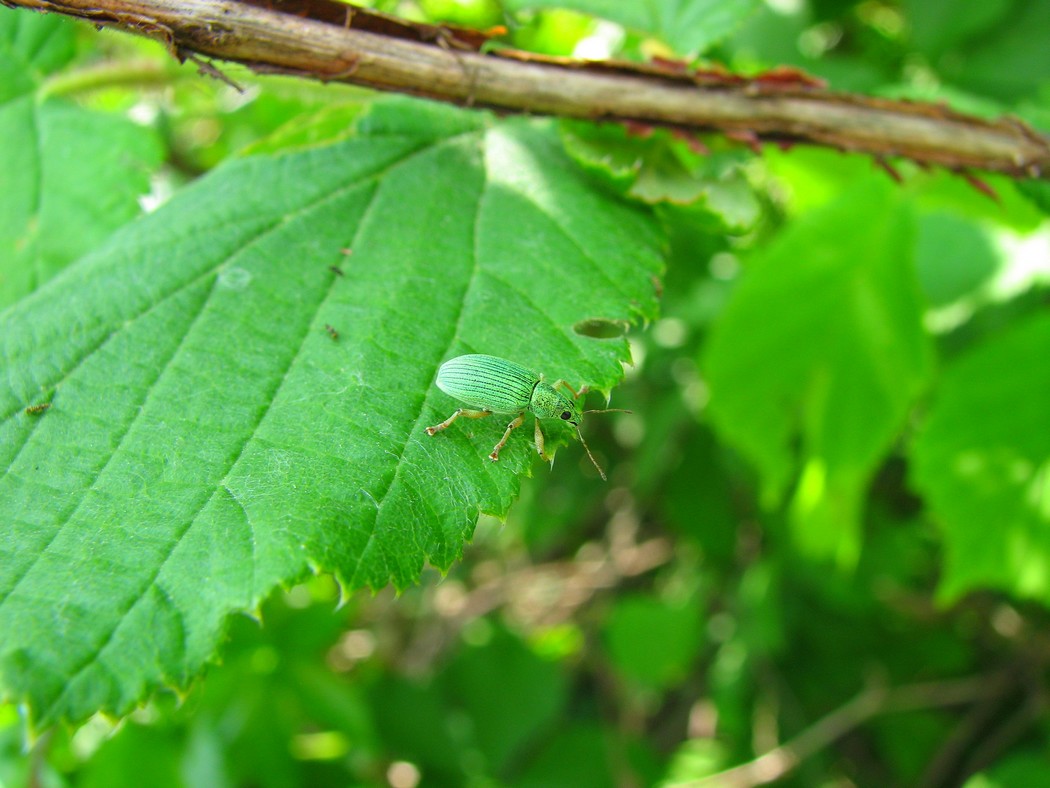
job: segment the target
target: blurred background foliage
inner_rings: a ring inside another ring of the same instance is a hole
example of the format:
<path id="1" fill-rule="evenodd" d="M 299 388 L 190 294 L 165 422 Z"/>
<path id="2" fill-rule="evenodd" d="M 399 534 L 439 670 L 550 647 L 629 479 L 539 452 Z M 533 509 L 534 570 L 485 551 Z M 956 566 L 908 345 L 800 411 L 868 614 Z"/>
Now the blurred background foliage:
<path id="1" fill-rule="evenodd" d="M 989 177 L 996 201 L 956 177 L 899 164 L 899 186 L 864 157 L 812 149 L 751 151 L 715 137 L 702 154 L 667 136 L 632 137 L 617 127 L 562 126 L 566 150 L 615 190 L 654 205 L 670 239 L 661 319 L 631 338 L 635 364 L 613 402 L 635 414 L 588 421 L 589 438 L 611 481 L 601 485 L 579 451 L 564 453 L 551 472 L 539 465 L 505 524 L 483 519 L 465 558 L 445 578 L 430 572 L 416 589 L 345 599 L 326 577 L 289 589 L 231 626 L 223 659 L 183 697 L 162 696 L 120 723 L 99 717 L 75 730 L 53 730 L 24 750 L 18 710 L 0 706 L 0 784 L 51 786 L 513 785 L 622 786 L 689 783 L 743 764 L 710 784 L 1033 786 L 1050 780 L 1050 719 L 1045 709 L 1050 638 L 1050 238 L 1048 187 Z M 392 14 L 479 27 L 507 25 L 511 45 L 540 52 L 591 57 L 701 57 L 746 74 L 789 63 L 828 80 L 834 89 L 948 102 L 962 110 L 992 116 L 1010 113 L 1050 129 L 1050 3 L 1030 1 L 677 0 L 640 4 L 595 0 L 424 0 L 374 4 Z M 150 199 L 157 202 L 228 157 L 335 139 L 372 96 L 364 91 L 226 70 L 245 93 L 176 65 L 155 43 L 65 22 L 76 52 L 46 90 L 137 124 L 143 158 L 162 157 Z"/>

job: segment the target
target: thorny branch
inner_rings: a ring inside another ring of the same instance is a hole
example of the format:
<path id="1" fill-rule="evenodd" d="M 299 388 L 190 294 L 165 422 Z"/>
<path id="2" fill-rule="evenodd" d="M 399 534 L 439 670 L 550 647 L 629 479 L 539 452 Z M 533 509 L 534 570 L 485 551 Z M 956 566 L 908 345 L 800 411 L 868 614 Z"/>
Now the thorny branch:
<path id="1" fill-rule="evenodd" d="M 962 172 L 979 168 L 1020 177 L 1050 177 L 1050 139 L 1013 117 L 990 121 L 959 113 L 939 104 L 888 100 L 832 92 L 799 72 L 784 69 L 748 78 L 716 71 L 694 71 L 677 64 L 592 63 L 509 51 L 482 51 L 485 34 L 448 27 L 406 23 L 328 0 L 2 0 L 7 5 L 65 14 L 160 39 L 181 59 L 200 56 L 242 63 L 259 73 L 284 73 L 325 81 L 339 81 L 504 111 L 623 122 L 642 127 L 666 127 L 687 133 L 718 131 L 748 142 L 807 143 L 873 155 L 880 163 L 897 156 Z"/>

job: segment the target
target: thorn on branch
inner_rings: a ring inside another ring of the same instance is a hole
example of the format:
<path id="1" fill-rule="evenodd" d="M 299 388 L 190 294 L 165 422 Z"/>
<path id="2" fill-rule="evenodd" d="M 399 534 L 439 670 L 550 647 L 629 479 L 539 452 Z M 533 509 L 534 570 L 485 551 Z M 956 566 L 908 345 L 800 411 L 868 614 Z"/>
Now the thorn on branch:
<path id="1" fill-rule="evenodd" d="M 621 123 L 628 135 L 638 137 L 644 139 L 650 137 L 655 131 L 657 127 L 655 125 L 631 119 L 624 119 Z"/>
<path id="2" fill-rule="evenodd" d="M 683 129 L 672 129 L 672 136 L 676 139 L 683 142 L 693 153 L 702 156 L 707 156 L 711 154 L 711 150 L 695 133 L 687 131 Z"/>
<path id="3" fill-rule="evenodd" d="M 965 180 L 974 188 L 978 191 L 984 194 L 994 201 L 997 205 L 1001 205 L 1001 200 L 998 194 L 993 187 L 967 170 L 961 170 L 960 173 Z"/>
<path id="4" fill-rule="evenodd" d="M 189 50 L 176 46 L 175 51 L 176 57 L 182 62 L 188 61 L 194 63 L 198 68 L 199 73 L 207 75 L 224 83 L 231 87 L 239 93 L 243 94 L 245 91 L 243 87 L 237 83 L 218 68 L 210 61 L 205 60 Z"/>
<path id="5" fill-rule="evenodd" d="M 688 75 L 690 68 L 690 63 L 686 60 L 667 58 L 658 55 L 654 55 L 649 61 L 656 67 L 682 75 Z"/>
<path id="6" fill-rule="evenodd" d="M 794 67 L 781 65 L 771 68 L 752 77 L 752 81 L 761 85 L 773 87 L 780 87 L 790 89 L 815 89 L 822 90 L 828 87 L 827 81 L 821 78 L 813 76 L 802 70 Z"/>
<path id="7" fill-rule="evenodd" d="M 883 156 L 875 156 L 873 160 L 874 164 L 884 171 L 898 184 L 903 184 L 903 178 L 899 171 Z"/>
<path id="8" fill-rule="evenodd" d="M 761 140 L 755 132 L 749 129 L 738 129 L 736 130 L 727 130 L 724 135 L 729 139 L 745 144 L 751 151 L 757 155 L 761 156 Z"/>
<path id="9" fill-rule="evenodd" d="M 799 144 L 798 140 L 786 138 L 787 137 L 766 137 L 763 141 L 774 143 L 778 149 L 784 152 L 790 152 L 795 146 Z"/>

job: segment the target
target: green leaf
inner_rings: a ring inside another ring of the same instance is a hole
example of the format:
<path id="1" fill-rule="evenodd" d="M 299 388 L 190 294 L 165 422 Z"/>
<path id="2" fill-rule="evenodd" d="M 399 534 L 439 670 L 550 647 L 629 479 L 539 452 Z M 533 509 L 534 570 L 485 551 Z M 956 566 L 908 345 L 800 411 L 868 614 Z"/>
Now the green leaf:
<path id="1" fill-rule="evenodd" d="M 974 588 L 995 587 L 1050 604 L 1050 408 L 1050 365 L 1044 362 L 1050 355 L 1050 318 L 1040 316 L 1007 330 L 971 351 L 946 369 L 928 419 L 914 445 L 914 482 L 926 497 L 945 534 L 946 561 L 939 591 L 942 599 L 951 600 Z"/>
<path id="2" fill-rule="evenodd" d="M 912 40 L 915 48 L 930 57 L 937 57 L 953 47 L 960 45 L 981 35 L 986 35 L 1010 13 L 1011 0 L 991 0 L 987 2 L 959 4 L 953 0 L 905 0 L 904 7 L 911 30 Z"/>
<path id="3" fill-rule="evenodd" d="M 916 250 L 916 267 L 925 296 L 932 306 L 944 306 L 973 293 L 995 273 L 999 266 L 997 253 L 985 228 L 971 221 L 966 221 L 951 213 L 938 211 L 920 217 Z"/>
<path id="4" fill-rule="evenodd" d="M 515 788 L 542 788 L 559 785 L 577 788 L 603 788 L 621 783 L 611 771 L 610 762 L 620 763 L 618 758 L 623 756 L 600 726 L 591 724 L 579 723 L 561 731 L 540 751 L 529 758 L 523 773 L 514 780 Z"/>
<path id="5" fill-rule="evenodd" d="M 0 160 L 0 309 L 24 296 L 75 259 L 98 246 L 112 231 L 140 213 L 138 199 L 150 190 L 150 176 L 162 160 L 162 149 L 155 133 L 117 116 L 88 111 L 61 99 L 40 99 L 38 92 L 43 74 L 61 65 L 72 55 L 72 23 L 53 18 L 0 8 Z M 21 74 L 5 89 L 4 74 Z"/>
<path id="6" fill-rule="evenodd" d="M 666 0 L 651 7 L 659 20 L 657 31 L 675 51 L 684 55 L 697 55 L 733 33 L 761 4 L 757 0 Z"/>
<path id="7" fill-rule="evenodd" d="M 678 53 L 684 55 L 695 55 L 732 33 L 759 5 L 758 0 L 649 0 L 643 3 L 625 3 L 618 0 L 509 0 L 503 4 L 511 11 L 534 8 L 566 8 L 612 21 L 631 29 L 647 32 L 660 37 Z"/>
<path id="8" fill-rule="evenodd" d="M 1018 191 L 1026 196 L 1045 214 L 1050 215 L 1050 183 L 1044 180 L 1025 180 L 1017 184 Z"/>
<path id="9" fill-rule="evenodd" d="M 1047 756 L 1045 750 L 1036 746 L 1031 746 L 1001 757 L 991 766 L 969 777 L 964 784 L 964 788 L 1025 788 L 1044 782 L 1050 766 L 1050 760 Z"/>
<path id="10" fill-rule="evenodd" d="M 685 677 L 697 656 L 702 638 L 703 615 L 699 604 L 694 600 L 676 603 L 669 603 L 649 596 L 634 596 L 621 599 L 612 610 L 605 625 L 604 636 L 610 659 L 623 674 L 645 686 L 662 689 L 672 686 Z"/>
<path id="11" fill-rule="evenodd" d="M 0 8 L 0 105 L 22 96 L 31 93 L 42 83 L 44 77 L 66 65 L 74 56 L 74 39 L 76 23 L 57 15 L 34 14 L 24 10 Z"/>
<path id="12" fill-rule="evenodd" d="M 87 788 L 103 788 L 126 783 L 131 777 L 129 765 L 136 764 L 138 768 L 133 779 L 142 781 L 158 788 L 178 788 L 186 783 L 180 777 L 180 759 L 184 745 L 164 727 L 148 727 L 136 724 L 127 726 L 120 736 L 106 741 L 84 771 L 79 782 Z"/>
<path id="13" fill-rule="evenodd" d="M 985 12 L 963 15 L 972 18 L 971 26 L 984 28 L 980 33 L 951 52 L 952 57 L 942 57 L 936 63 L 940 75 L 945 81 L 985 95 L 1008 100 L 1015 100 L 1026 96 L 1037 97 L 1050 76 L 1050 59 L 1046 58 L 1045 32 L 1050 24 L 1050 4 L 1041 2 L 1029 3 L 1015 3 L 1016 10 L 993 27 L 984 27 L 997 16 L 996 2 Z"/>
<path id="14" fill-rule="evenodd" d="M 394 675 L 384 675 L 371 687 L 370 696 L 372 711 L 383 744 L 390 753 L 391 759 L 404 759 L 419 765 L 423 773 L 437 784 L 452 785 L 463 783 L 460 749 L 455 722 L 447 706 L 447 700 L 433 682 L 417 682 Z"/>
<path id="15" fill-rule="evenodd" d="M 486 117 L 409 102 L 391 102 L 363 120 L 356 135 L 333 146 L 234 161 L 212 173 L 0 316 L 5 375 L 0 383 L 0 495 L 10 527 L 0 548 L 0 678 L 9 696 L 27 700 L 38 722 L 82 718 L 99 708 L 123 714 L 160 682 L 182 685 L 212 657 L 229 612 L 255 608 L 274 586 L 316 571 L 332 572 L 347 587 L 413 584 L 427 560 L 443 570 L 459 557 L 480 510 L 502 516 L 536 457 L 527 429 L 513 435 L 497 465 L 485 458 L 505 427 L 502 420 L 471 421 L 429 438 L 424 431 L 458 406 L 431 384 L 445 358 L 476 350 L 511 358 L 550 376 L 608 390 L 619 381 L 628 352 L 624 338 L 598 340 L 576 335 L 571 327 L 588 318 L 630 321 L 654 314 L 659 236 L 648 212 L 614 200 L 571 166 L 548 123 L 490 124 Z M 52 409 L 31 417 L 23 408 L 45 399 Z"/>
<path id="16" fill-rule="evenodd" d="M 847 564 L 856 559 L 861 502 L 872 473 L 891 445 L 912 402 L 925 381 L 930 363 L 930 347 L 922 326 L 922 305 L 912 264 L 912 222 L 910 212 L 890 186 L 871 179 L 832 204 L 802 216 L 753 260 L 714 329 L 705 359 L 711 392 L 710 413 L 718 430 L 757 466 L 763 477 L 767 504 L 779 500 L 802 468 L 792 503 L 793 520 L 800 543 L 813 555 L 836 556 Z"/>
<path id="17" fill-rule="evenodd" d="M 141 213 L 138 199 L 150 190 L 150 175 L 160 163 L 163 151 L 154 133 L 119 117 L 87 111 L 61 100 L 36 101 L 31 95 L 0 106 L 0 172 L 4 173 L 5 188 L 0 191 L 0 308 L 14 302 L 45 282 L 73 260 L 98 246 L 118 227 Z"/>
<path id="18" fill-rule="evenodd" d="M 732 506 L 732 488 L 729 476 L 718 455 L 719 447 L 710 430 L 697 428 L 682 448 L 681 463 L 677 472 L 669 476 L 668 484 L 658 497 L 662 508 L 666 513 L 668 528 L 693 540 L 702 547 L 706 554 L 727 559 L 734 554 L 738 538 L 738 518 Z"/>
<path id="19" fill-rule="evenodd" d="M 463 710 L 472 723 L 473 738 L 481 752 L 485 755 L 492 770 L 499 773 L 528 751 L 526 745 L 533 744 L 558 721 L 564 710 L 568 694 L 566 679 L 559 664 L 540 658 L 507 632 L 497 629 L 491 640 L 481 647 L 465 649 L 452 664 L 446 677 L 448 697 Z M 510 715 L 506 706 L 506 698 L 514 698 L 514 713 Z"/>
<path id="20" fill-rule="evenodd" d="M 661 130 L 645 137 L 630 134 L 622 125 L 609 123 L 598 125 L 582 122 L 562 122 L 561 127 L 566 150 L 582 166 L 606 179 L 617 188 L 651 205 L 666 202 L 692 206 L 714 231 L 742 233 L 754 226 L 760 215 L 760 204 L 743 171 L 746 160 L 739 150 L 698 152 L 692 150 L 682 141 Z"/>

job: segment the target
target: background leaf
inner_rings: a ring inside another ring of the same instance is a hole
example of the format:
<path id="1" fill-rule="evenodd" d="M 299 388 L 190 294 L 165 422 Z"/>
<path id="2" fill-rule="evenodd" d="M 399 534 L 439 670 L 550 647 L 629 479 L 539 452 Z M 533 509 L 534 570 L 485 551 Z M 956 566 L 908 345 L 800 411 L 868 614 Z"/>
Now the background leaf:
<path id="1" fill-rule="evenodd" d="M 689 663 L 695 656 L 701 636 L 702 621 L 700 608 L 691 600 L 670 603 L 647 597 L 627 597 L 619 601 L 607 620 L 605 634 L 609 656 L 624 675 L 644 686 L 661 687 L 674 684 L 688 673 Z"/>
<path id="2" fill-rule="evenodd" d="M 938 72 L 945 80 L 977 93 L 993 96 L 1019 97 L 1034 94 L 1050 75 L 1050 66 L 1043 54 L 1040 32 L 1050 23 L 1050 8 L 1044 3 L 1033 3 L 1022 0 L 997 0 L 987 3 L 961 5 L 943 0 L 927 3 L 910 1 L 905 5 L 913 22 L 917 45 L 931 60 Z"/>
<path id="3" fill-rule="evenodd" d="M 650 0 L 646 2 L 623 3 L 616 0 L 510 0 L 504 4 L 508 9 L 517 11 L 535 8 L 565 8 L 613 21 L 628 28 L 649 33 L 661 38 L 677 53 L 684 56 L 694 56 L 733 32 L 759 5 L 757 0 Z"/>
<path id="4" fill-rule="evenodd" d="M 75 23 L 56 15 L 18 13 L 11 8 L 0 9 L 0 104 L 5 104 L 21 96 L 32 93 L 47 75 L 65 66 L 74 56 Z"/>
<path id="5" fill-rule="evenodd" d="M 869 181 L 834 204 L 803 217 L 755 259 L 727 306 L 707 348 L 706 365 L 711 387 L 711 414 L 718 429 L 760 468 L 769 502 L 778 499 L 800 472 L 793 500 L 794 516 L 800 541 L 816 554 L 835 555 L 851 563 L 859 550 L 857 530 L 866 487 L 929 372 L 930 348 L 921 326 L 921 307 L 911 263 L 911 219 L 907 208 L 887 187 Z M 801 440 L 797 456 L 794 448 L 797 434 Z"/>
<path id="6" fill-rule="evenodd" d="M 139 198 L 150 191 L 150 177 L 160 163 L 162 151 L 156 135 L 118 116 L 86 110 L 62 99 L 41 97 L 45 77 L 72 59 L 74 23 L 56 16 L 33 15 L 4 8 L 0 10 L 0 138 L 5 142 L 0 148 L 0 309 L 29 293 L 77 257 L 94 248 L 116 228 L 140 213 Z"/>
<path id="7" fill-rule="evenodd" d="M 300 577 L 310 568 L 331 571 L 350 588 L 415 583 L 426 559 L 444 569 L 459 555 L 480 510 L 502 516 L 535 454 L 526 433 L 515 435 L 498 465 L 485 458 L 504 426 L 495 420 L 459 425 L 431 439 L 422 431 L 458 406 L 430 385 L 440 361 L 463 352 L 483 351 L 509 357 L 547 374 L 608 389 L 619 380 L 626 342 L 578 337 L 571 328 L 586 317 L 628 322 L 653 312 L 657 234 L 645 213 L 615 202 L 572 171 L 547 127 L 524 123 L 488 128 L 484 117 L 396 101 L 372 114 L 354 140 L 294 155 L 234 161 L 119 235 L 35 297 L 25 299 L 0 317 L 7 371 L 4 383 L 0 498 L 8 502 L 13 528 L 0 556 L 0 625 L 4 684 L 18 697 L 28 697 L 41 722 L 85 716 L 97 707 L 124 712 L 158 682 L 184 683 L 211 656 L 228 612 L 255 607 L 274 585 Z M 41 419 L 21 411 L 43 397 L 54 405 Z M 63 612 L 59 621 L 40 616 L 41 609 Z"/>
<path id="8" fill-rule="evenodd" d="M 915 484 L 927 497 L 945 531 L 946 563 L 940 591 L 944 599 L 954 599 L 974 587 L 993 586 L 1050 604 L 1050 577 L 1047 560 L 1050 553 L 1050 414 L 1050 367 L 1041 361 L 1050 353 L 1050 319 L 1041 316 L 1014 327 L 957 360 L 944 374 L 926 425 L 915 444 Z"/>
<path id="9" fill-rule="evenodd" d="M 445 685 L 448 698 L 462 709 L 471 721 L 471 736 L 494 770 L 499 772 L 515 759 L 527 759 L 530 752 L 554 726 L 564 709 L 568 695 L 565 677 L 554 662 L 542 659 L 515 638 L 497 631 L 483 646 L 466 650 L 449 667 Z M 515 697 L 515 714 L 506 714 L 505 699 Z"/>

